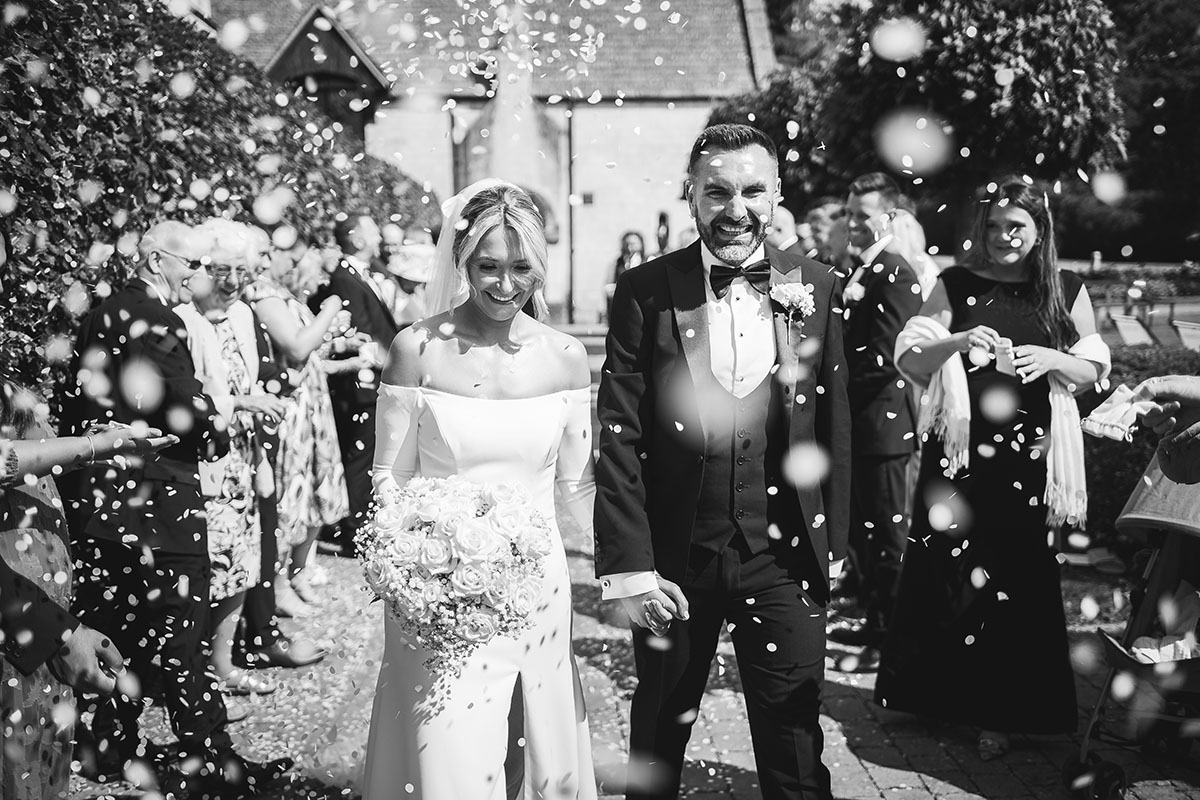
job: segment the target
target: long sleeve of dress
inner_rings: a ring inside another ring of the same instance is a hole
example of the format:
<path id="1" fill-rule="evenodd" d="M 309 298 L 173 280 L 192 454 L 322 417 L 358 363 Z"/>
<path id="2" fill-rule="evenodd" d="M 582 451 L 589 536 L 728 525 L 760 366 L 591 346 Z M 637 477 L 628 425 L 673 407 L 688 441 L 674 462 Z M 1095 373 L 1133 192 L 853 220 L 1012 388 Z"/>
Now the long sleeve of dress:
<path id="1" fill-rule="evenodd" d="M 595 494 L 590 388 L 581 388 L 564 393 L 566 404 L 564 428 L 557 455 L 556 470 L 556 485 L 559 502 L 577 525 L 591 538 L 593 530 L 593 509 Z"/>
<path id="2" fill-rule="evenodd" d="M 379 388 L 376 417 L 376 445 L 372 473 L 372 484 L 377 495 L 384 491 L 401 489 L 416 473 L 418 468 L 418 447 L 417 442 L 419 413 L 424 401 L 419 388 L 382 383 Z"/>

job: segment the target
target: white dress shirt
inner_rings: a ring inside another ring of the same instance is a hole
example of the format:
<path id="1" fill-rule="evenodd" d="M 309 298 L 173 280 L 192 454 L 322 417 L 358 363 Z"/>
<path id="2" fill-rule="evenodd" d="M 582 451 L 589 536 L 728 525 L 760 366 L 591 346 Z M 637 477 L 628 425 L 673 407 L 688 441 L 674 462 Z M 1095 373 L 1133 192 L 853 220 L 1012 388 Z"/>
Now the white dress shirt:
<path id="1" fill-rule="evenodd" d="M 756 290 L 744 277 L 738 277 L 731 284 L 724 297 L 718 298 L 712 288 L 709 278 L 713 264 L 723 263 L 701 242 L 701 253 L 709 330 L 710 367 L 714 376 L 722 387 L 739 399 L 748 396 L 769 376 L 777 360 L 774 327 L 769 296 Z M 657 575 L 653 572 L 626 572 L 601 576 L 602 600 L 617 599 L 645 593 L 658 588 Z M 744 263 L 748 264 L 765 258 L 765 248 L 761 245 Z M 842 559 L 830 564 L 830 579 L 841 573 Z"/>

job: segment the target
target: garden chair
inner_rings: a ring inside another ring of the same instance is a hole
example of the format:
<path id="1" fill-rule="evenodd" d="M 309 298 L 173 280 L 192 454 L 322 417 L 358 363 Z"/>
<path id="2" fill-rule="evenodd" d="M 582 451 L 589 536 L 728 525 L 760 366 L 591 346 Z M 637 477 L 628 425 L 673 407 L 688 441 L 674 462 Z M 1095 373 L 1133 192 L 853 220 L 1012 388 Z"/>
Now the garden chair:
<path id="1" fill-rule="evenodd" d="M 1185 347 L 1194 351 L 1200 351 L 1200 324 L 1196 323 L 1173 320 L 1171 323 L 1175 329 L 1180 338 L 1180 343 Z"/>
<path id="2" fill-rule="evenodd" d="M 1110 314 L 1111 318 L 1117 329 L 1123 344 L 1128 345 L 1150 345 L 1157 344 L 1156 339 L 1143 322 L 1138 317 L 1116 314 Z"/>

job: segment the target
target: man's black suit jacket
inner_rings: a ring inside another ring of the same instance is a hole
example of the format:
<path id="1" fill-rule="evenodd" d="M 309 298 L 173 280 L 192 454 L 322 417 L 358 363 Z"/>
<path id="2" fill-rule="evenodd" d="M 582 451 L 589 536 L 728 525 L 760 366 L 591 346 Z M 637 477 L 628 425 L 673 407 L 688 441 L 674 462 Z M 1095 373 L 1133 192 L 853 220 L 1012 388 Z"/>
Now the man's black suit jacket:
<path id="1" fill-rule="evenodd" d="M 598 401 L 600 434 L 595 515 L 596 575 L 655 570 L 668 579 L 680 583 L 686 570 L 703 471 L 705 444 L 693 374 L 711 369 L 704 273 L 699 242 L 625 272 L 616 285 Z M 812 286 L 816 311 L 807 319 L 793 313 L 790 323 L 784 308 L 772 300 L 778 369 L 771 386 L 784 408 L 790 408 L 788 436 L 793 443 L 817 443 L 828 453 L 831 470 L 819 486 L 797 488 L 805 531 L 784 529 L 784 541 L 797 535 L 811 543 L 811 552 L 801 552 L 800 564 L 812 599 L 825 603 L 828 591 L 828 565 L 846 555 L 849 516 L 850 423 L 847 400 L 840 297 L 835 292 L 835 277 L 827 265 L 767 247 L 772 284 L 798 282 Z"/>
<path id="2" fill-rule="evenodd" d="M 80 326 L 71 373 L 79 382 L 64 398 L 60 414 L 63 435 L 82 435 L 92 422 L 144 423 L 180 437 L 181 441 L 144 460 L 131 459 L 126 466 L 97 465 L 72 472 L 62 479 L 72 537 L 120 541 L 183 553 L 206 553 L 206 539 L 196 538 L 197 521 L 178 524 L 189 508 L 175 507 L 171 483 L 198 487 L 197 462 L 227 454 L 230 444 L 226 425 L 196 376 L 183 321 L 143 281 L 137 278 L 84 317 Z"/>
<path id="3" fill-rule="evenodd" d="M 382 354 L 386 354 L 399 329 L 394 317 L 373 288 L 343 260 L 331 276 L 329 283 L 313 294 L 308 303 L 315 313 L 323 300 L 332 295 L 337 295 L 344 301 L 351 317 L 351 325 L 359 331 L 368 335 L 379 345 Z M 356 408 L 373 407 L 377 398 L 379 371 L 377 368 L 372 382 L 364 382 L 357 372 L 335 374 L 328 376 L 328 384 L 335 404 L 342 408 Z"/>
<path id="4" fill-rule="evenodd" d="M 916 429 L 916 412 L 913 386 L 901 377 L 894 360 L 895 339 L 911 317 L 917 314 L 922 304 L 919 282 L 913 268 L 900 256 L 884 250 L 867 266 L 862 281 L 864 296 L 852 309 L 846 327 L 845 350 L 849 373 L 849 398 L 853 422 L 852 440 L 855 453 L 866 455 L 900 455 L 913 452 L 917 446 Z"/>

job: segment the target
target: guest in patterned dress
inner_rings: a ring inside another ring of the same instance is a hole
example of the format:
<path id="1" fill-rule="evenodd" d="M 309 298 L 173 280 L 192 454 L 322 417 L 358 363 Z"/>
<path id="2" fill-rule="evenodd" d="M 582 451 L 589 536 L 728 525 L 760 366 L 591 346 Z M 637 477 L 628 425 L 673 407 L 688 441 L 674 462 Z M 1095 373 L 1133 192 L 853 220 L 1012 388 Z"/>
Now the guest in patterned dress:
<path id="1" fill-rule="evenodd" d="M 329 276 L 323 271 L 321 250 L 304 240 L 297 240 L 290 249 L 275 249 L 269 267 L 247 290 L 246 296 L 272 339 L 278 361 L 292 372 L 298 387 L 292 395 L 280 429 L 280 450 L 275 462 L 275 480 L 279 501 L 279 572 L 275 579 L 276 605 L 281 614 L 298 617 L 313 613 L 317 599 L 305 568 L 321 527 L 335 524 L 349 514 L 344 474 L 322 356 L 334 347 L 330 331 L 343 309 L 342 299 L 336 295 L 325 298 L 315 316 L 304 302 Z M 339 367 L 361 368 L 352 360 L 336 362 Z"/>
<path id="2" fill-rule="evenodd" d="M 54 438 L 38 411 L 39 399 L 18 385 L 0 377 L 0 571 L 4 656 L 0 663 L 0 796 L 8 800 L 48 800 L 68 797 L 76 713 L 73 687 L 84 692 L 108 694 L 114 690 L 114 673 L 123 669 L 123 656 L 105 635 L 79 623 L 68 611 L 72 594 L 73 569 L 62 502 L 50 473 L 76 468 L 93 459 L 125 454 L 147 454 L 179 440 L 150 429 L 136 436 L 126 427 L 97 428 L 86 436 Z M 13 598 L 32 610 L 26 613 L 10 607 Z"/>
<path id="3" fill-rule="evenodd" d="M 228 456 L 200 465 L 201 486 L 206 499 L 208 547 L 212 568 L 211 588 L 213 640 L 210 664 L 223 690 L 235 694 L 271 692 L 275 686 L 233 665 L 233 646 L 247 590 L 260 581 L 262 532 L 255 481 L 263 455 L 257 435 L 258 417 L 275 424 L 283 417 L 285 402 L 261 391 L 253 376 L 258 357 L 254 329 L 229 313 L 253 274 L 247 228 L 229 221 L 221 230 L 209 229 L 206 241 L 212 286 L 196 291 L 191 301 L 175 308 L 187 328 L 196 373 L 229 426 L 231 444 Z"/>

